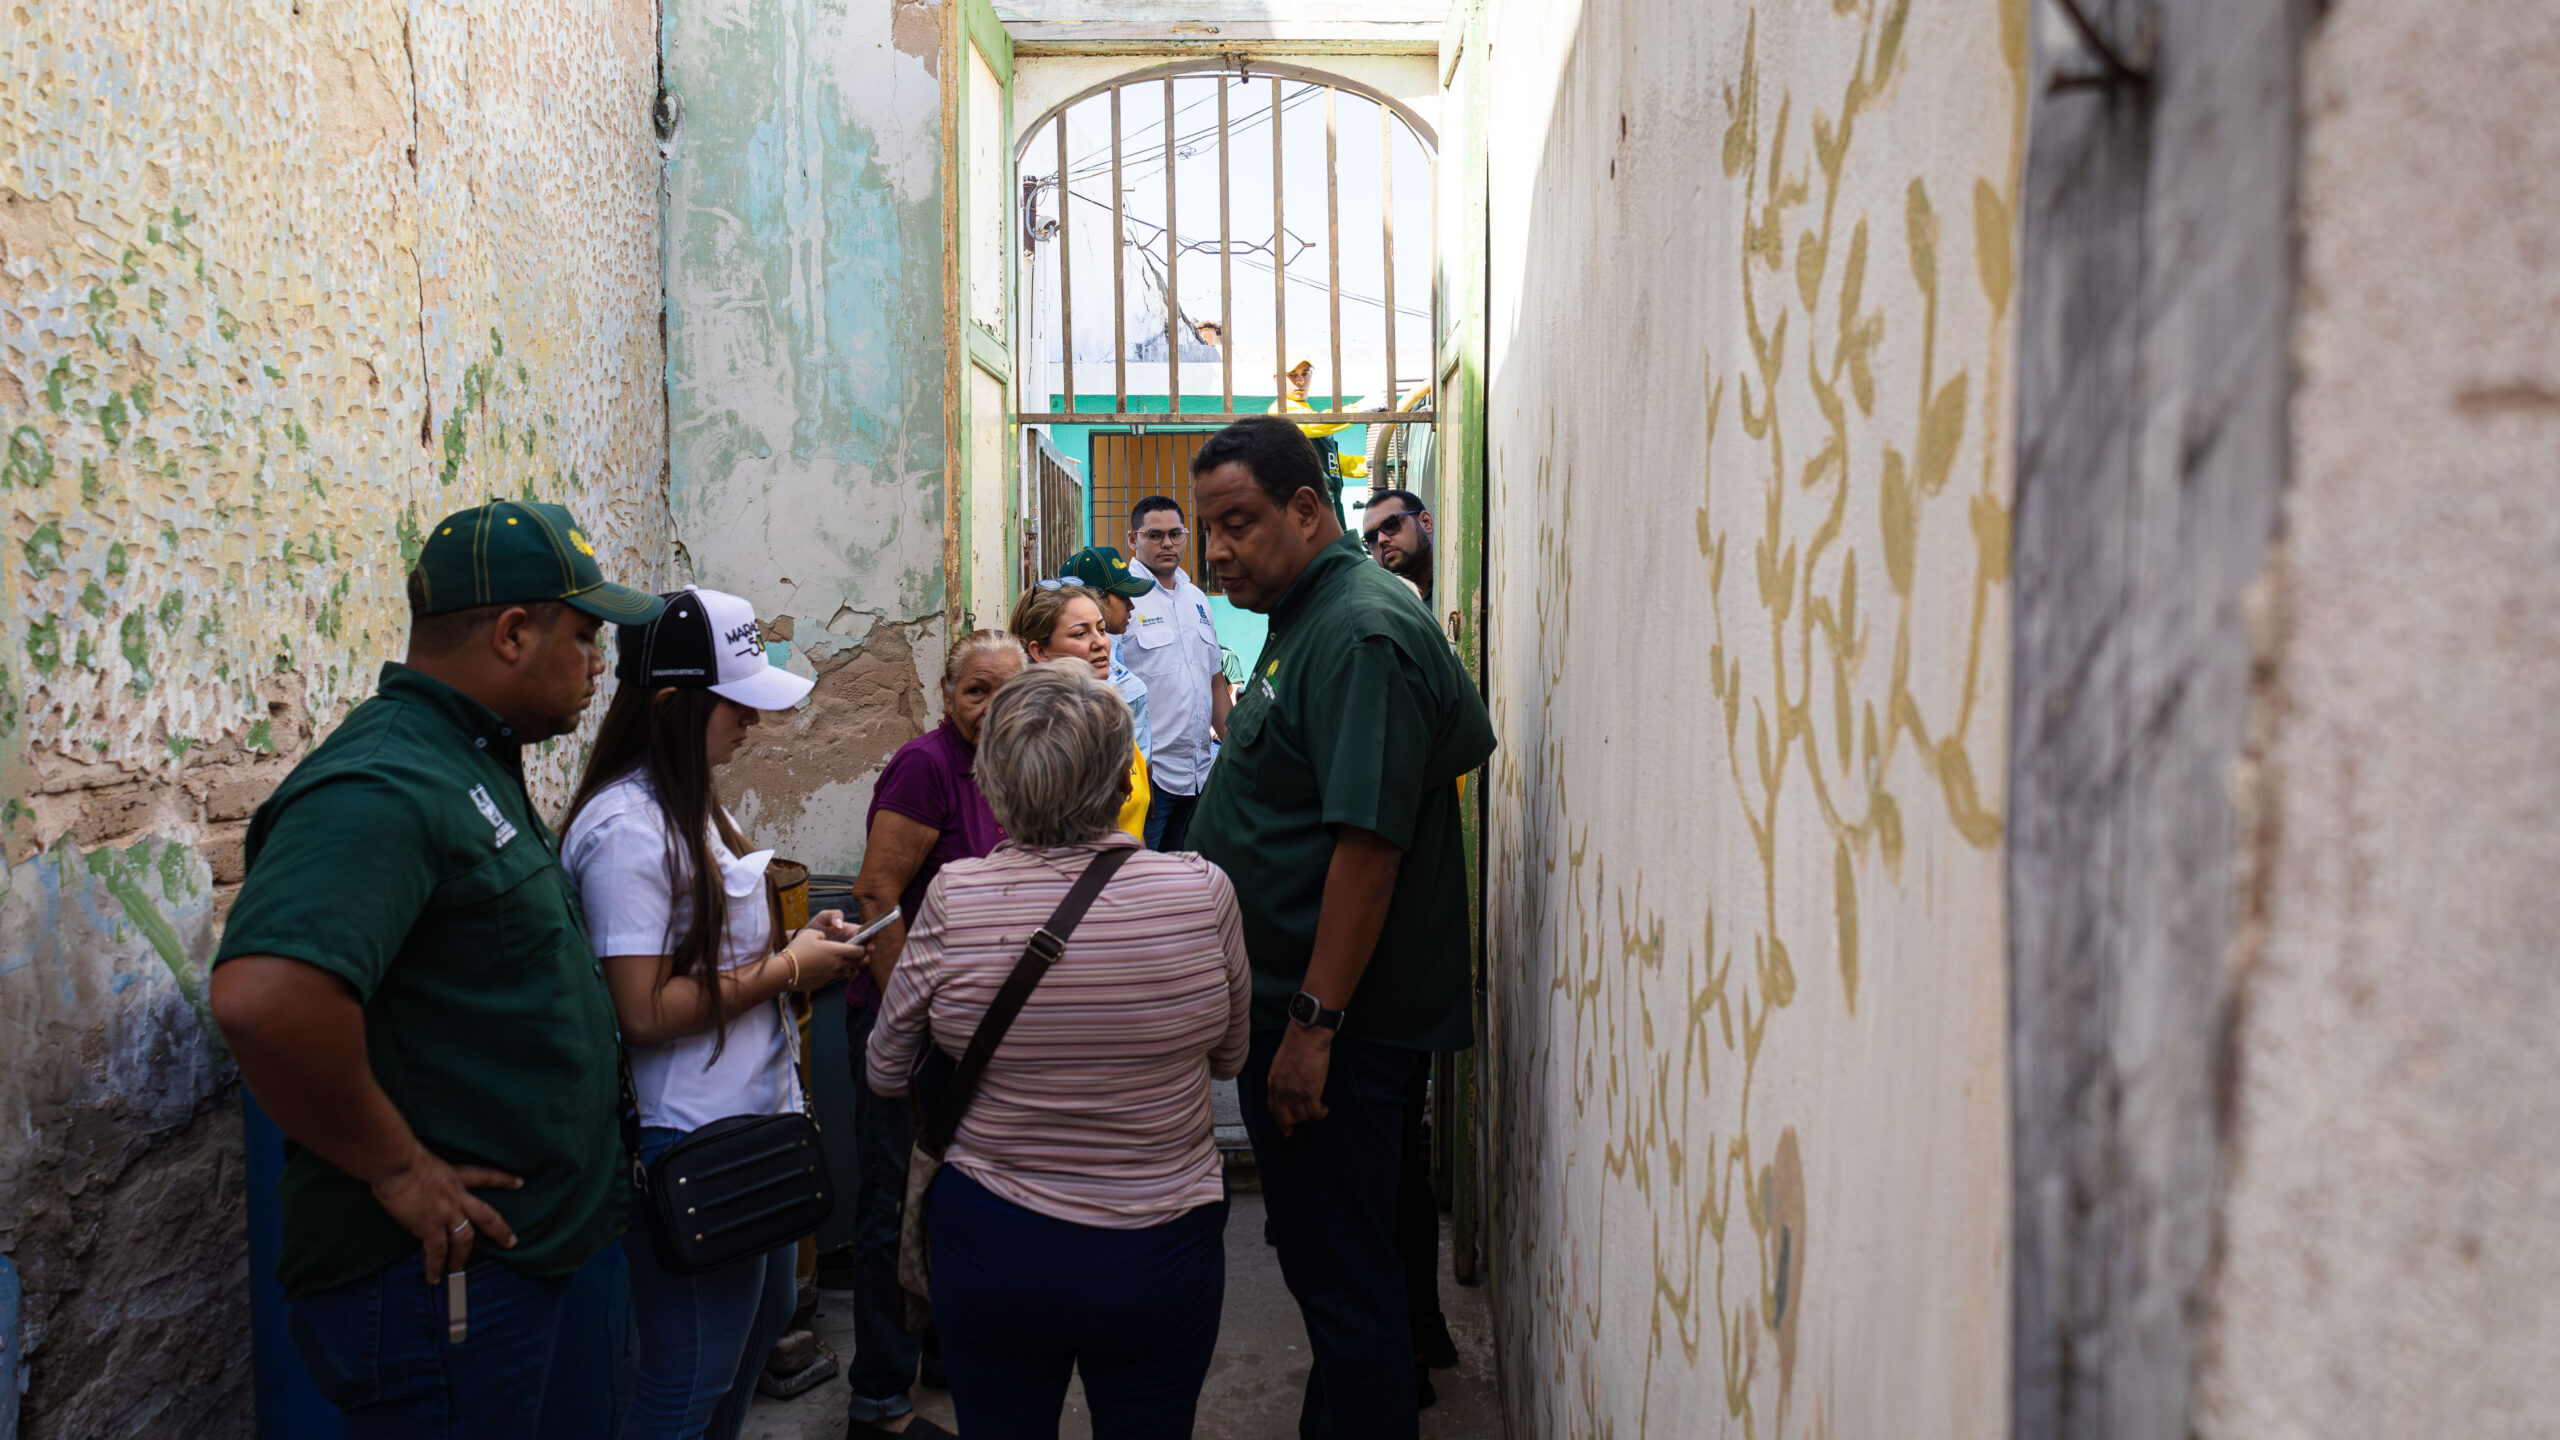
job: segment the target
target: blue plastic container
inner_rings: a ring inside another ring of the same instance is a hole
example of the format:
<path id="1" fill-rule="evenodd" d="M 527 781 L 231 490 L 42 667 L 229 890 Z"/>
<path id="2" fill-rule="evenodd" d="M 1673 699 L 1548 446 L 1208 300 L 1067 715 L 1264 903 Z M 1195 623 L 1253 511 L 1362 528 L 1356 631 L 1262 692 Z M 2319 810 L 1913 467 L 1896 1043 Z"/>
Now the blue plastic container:
<path id="1" fill-rule="evenodd" d="M 258 1440 L 340 1440 L 343 1430 L 338 1411 L 318 1394 L 290 1344 L 284 1298 L 274 1276 L 280 1250 L 279 1183 L 284 1162 L 283 1136 L 244 1088 L 256 1424 Z M 635 1339 L 631 1324 L 627 1273 L 620 1245 L 609 1246 L 573 1282 L 565 1306 L 543 1410 L 541 1440 L 613 1440 L 632 1387 Z"/>
<path id="2" fill-rule="evenodd" d="M 259 1440 L 337 1440 L 343 1433 L 339 1413 L 316 1390 L 289 1342 L 284 1299 L 275 1275 L 281 1249 L 279 1185 L 284 1163 L 283 1134 L 242 1086 L 245 1136 L 256 1427 Z"/>

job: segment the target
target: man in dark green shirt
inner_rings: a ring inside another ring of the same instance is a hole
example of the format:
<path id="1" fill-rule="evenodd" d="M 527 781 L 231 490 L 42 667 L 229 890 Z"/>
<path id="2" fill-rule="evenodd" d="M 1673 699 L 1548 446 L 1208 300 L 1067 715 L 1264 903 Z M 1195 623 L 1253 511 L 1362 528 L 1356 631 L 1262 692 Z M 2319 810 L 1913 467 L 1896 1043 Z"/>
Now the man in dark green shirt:
<path id="1" fill-rule="evenodd" d="M 1196 453 L 1192 473 L 1208 559 L 1233 604 L 1270 616 L 1269 636 L 1229 715 L 1226 737 L 1193 819 L 1191 842 L 1235 881 L 1253 973 L 1252 1047 L 1239 1086 L 1284 1277 L 1301 1306 L 1314 1358 L 1300 1420 L 1302 1437 L 1413 1436 L 1419 1427 L 1404 1278 L 1394 1237 L 1400 1131 L 1408 1084 L 1423 1054 L 1471 1045 L 1466 894 L 1457 780 L 1489 758 L 1495 742 L 1482 700 L 1420 605 L 1341 528 L 1314 447 L 1286 420 L 1256 418 L 1228 427 Z"/>
<path id="2" fill-rule="evenodd" d="M 247 879 L 229 915 L 211 984 L 211 1004 L 250 1089 L 288 1137 L 279 1279 L 291 1305 L 291 1335 L 307 1370 L 355 1436 L 530 1435 L 538 1417 L 560 1307 L 571 1277 L 619 1236 L 629 1205 L 616 1022 L 555 846 L 523 786 L 521 748 L 574 730 L 602 674 L 601 624 L 646 622 L 663 602 L 603 580 L 588 540 L 562 507 L 497 501 L 439 522 L 408 581 L 413 625 L 406 664 L 385 664 L 377 692 L 297 766 L 250 823 Z"/>

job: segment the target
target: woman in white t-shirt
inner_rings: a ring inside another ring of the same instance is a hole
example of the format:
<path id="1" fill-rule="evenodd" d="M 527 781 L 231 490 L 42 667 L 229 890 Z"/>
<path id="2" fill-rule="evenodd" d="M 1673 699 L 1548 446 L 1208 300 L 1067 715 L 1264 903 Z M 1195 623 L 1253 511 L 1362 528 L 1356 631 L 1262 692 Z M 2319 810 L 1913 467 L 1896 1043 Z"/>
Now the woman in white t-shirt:
<path id="1" fill-rule="evenodd" d="M 776 950 L 765 886 L 770 850 L 752 851 L 719 801 L 714 771 L 736 754 L 763 711 L 785 709 L 806 695 L 813 682 L 770 665 L 752 609 L 738 597 L 691 588 L 670 595 L 659 620 L 618 633 L 617 693 L 602 722 L 567 823 L 562 859 L 574 879 L 626 1043 L 640 1116 L 643 1163 L 654 1160 L 686 1133 L 726 1117 L 785 1113 L 801 1105 L 783 993 L 821 989 L 864 959 L 839 911 L 826 911 Z M 637 1383 L 623 1437 L 735 1437 L 764 1359 L 795 1308 L 795 1245 L 700 1274 L 676 1274 L 660 1264 L 643 1216 L 635 1212 L 624 1239 L 639 1348 Z"/>

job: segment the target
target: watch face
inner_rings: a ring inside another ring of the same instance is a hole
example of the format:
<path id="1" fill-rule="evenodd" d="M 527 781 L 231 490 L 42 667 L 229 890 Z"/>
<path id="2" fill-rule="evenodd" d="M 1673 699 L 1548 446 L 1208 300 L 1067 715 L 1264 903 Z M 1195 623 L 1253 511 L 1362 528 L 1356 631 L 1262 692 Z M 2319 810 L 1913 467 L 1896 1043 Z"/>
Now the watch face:
<path id="1" fill-rule="evenodd" d="M 1314 1025 L 1320 1009 L 1315 997 L 1303 990 L 1292 997 L 1288 1005 L 1288 1015 L 1295 1022 L 1302 1025 Z"/>

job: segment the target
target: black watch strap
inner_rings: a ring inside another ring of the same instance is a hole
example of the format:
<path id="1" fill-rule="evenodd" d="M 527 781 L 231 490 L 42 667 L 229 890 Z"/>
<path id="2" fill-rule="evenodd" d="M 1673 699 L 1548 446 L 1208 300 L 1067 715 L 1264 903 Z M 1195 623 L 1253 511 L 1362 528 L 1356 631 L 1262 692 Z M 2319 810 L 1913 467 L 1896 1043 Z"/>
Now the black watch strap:
<path id="1" fill-rule="evenodd" d="M 1325 1009 L 1318 998 L 1303 990 L 1293 996 L 1288 1005 L 1288 1016 L 1293 1023 L 1310 1028 L 1318 1028 L 1339 1033 L 1344 1023 L 1347 1011 L 1336 1009 Z"/>

